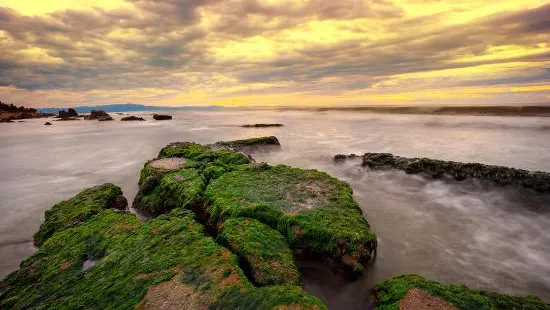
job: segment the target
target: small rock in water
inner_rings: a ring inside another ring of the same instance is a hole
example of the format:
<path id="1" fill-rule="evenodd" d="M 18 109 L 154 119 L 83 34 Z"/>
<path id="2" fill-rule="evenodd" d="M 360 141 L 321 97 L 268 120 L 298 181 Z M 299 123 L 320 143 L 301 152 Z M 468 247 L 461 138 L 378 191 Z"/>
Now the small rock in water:
<path id="1" fill-rule="evenodd" d="M 47 122 L 43 125 L 50 126 L 53 124 L 49 122 Z"/>
<path id="2" fill-rule="evenodd" d="M 171 120 L 172 118 L 172 116 L 170 115 L 164 115 L 158 114 L 154 114 L 153 117 L 156 120 Z"/>
<path id="3" fill-rule="evenodd" d="M 132 116 L 129 116 L 121 118 L 121 121 L 145 121 L 145 119 L 141 117 Z"/>

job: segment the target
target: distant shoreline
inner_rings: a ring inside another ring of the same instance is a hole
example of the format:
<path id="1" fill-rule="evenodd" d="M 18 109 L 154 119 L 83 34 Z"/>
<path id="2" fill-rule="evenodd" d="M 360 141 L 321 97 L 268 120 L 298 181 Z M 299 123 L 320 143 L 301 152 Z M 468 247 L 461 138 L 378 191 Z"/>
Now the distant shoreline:
<path id="1" fill-rule="evenodd" d="M 278 108 L 281 110 L 312 110 L 321 112 L 332 111 L 355 112 L 364 112 L 390 114 L 414 114 L 437 115 L 453 115 L 476 116 L 511 116 L 534 117 L 550 117 L 550 105 L 546 106 L 429 106 L 425 107 L 415 106 L 367 106 L 345 107 L 310 107 L 298 108 L 288 107 Z"/>

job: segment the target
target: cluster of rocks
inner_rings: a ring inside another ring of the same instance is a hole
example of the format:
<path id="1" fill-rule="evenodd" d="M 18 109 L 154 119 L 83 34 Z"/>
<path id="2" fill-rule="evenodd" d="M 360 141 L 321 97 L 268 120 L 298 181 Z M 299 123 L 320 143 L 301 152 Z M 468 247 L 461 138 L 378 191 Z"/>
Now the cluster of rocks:
<path id="1" fill-rule="evenodd" d="M 373 169 L 397 169 L 402 170 L 409 174 L 422 174 L 437 179 L 447 177 L 460 181 L 471 178 L 483 180 L 491 181 L 499 185 L 517 185 L 532 189 L 541 192 L 550 192 L 550 173 L 542 172 L 534 172 L 525 170 L 493 165 L 488 165 L 477 163 L 465 163 L 424 158 L 410 158 L 393 155 L 389 153 L 365 153 L 362 157 L 362 165 L 367 166 Z M 334 161 L 341 161 L 351 157 L 359 157 L 355 155 L 345 155 L 339 154 L 334 157 Z"/>
<path id="2" fill-rule="evenodd" d="M 365 265 L 374 257 L 377 245 L 376 237 L 355 200 L 349 185 L 322 172 L 256 162 L 239 148 L 245 146 L 267 146 L 280 145 L 275 136 L 203 145 L 191 142 L 171 143 L 160 151 L 157 158 L 147 162 L 140 173 L 139 190 L 134 200 L 134 209 L 153 217 L 143 222 L 127 210 L 127 203 L 120 188 L 112 184 L 105 184 L 84 190 L 72 198 L 58 203 L 46 212 L 44 221 L 33 240 L 39 251 L 24 261 L 19 269 L 0 281 L 0 309 L 72 309 L 76 308 L 115 309 L 286 309 L 321 310 L 327 308 L 321 300 L 307 293 L 300 286 L 301 275 L 295 260 L 304 257 L 330 263 L 347 274 L 360 275 Z M 392 309 L 549 309 L 550 305 L 533 296 L 525 298 L 472 290 L 464 286 L 443 285 L 415 275 L 404 275 L 387 280 L 377 285 L 373 292 L 376 301 L 367 308 Z M 391 158 L 375 158 L 366 154 L 366 158 L 390 166 L 394 164 Z"/>

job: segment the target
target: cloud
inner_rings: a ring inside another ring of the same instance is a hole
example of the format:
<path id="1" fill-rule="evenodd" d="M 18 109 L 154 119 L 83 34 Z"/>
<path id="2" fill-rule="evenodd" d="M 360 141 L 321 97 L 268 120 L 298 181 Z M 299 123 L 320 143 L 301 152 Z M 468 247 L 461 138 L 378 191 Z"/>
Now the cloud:
<path id="1" fill-rule="evenodd" d="M 4 100 L 30 98 L 39 106 L 74 99 L 90 103 L 129 100 L 136 102 L 147 100 L 154 104 L 203 104 L 235 102 L 261 104 L 261 96 L 303 98 L 313 102 L 323 96 L 323 102 L 365 103 L 414 97 L 419 102 L 433 97 L 421 92 L 463 88 L 480 92 L 481 86 L 508 85 L 536 85 L 547 83 L 550 58 L 550 5 L 533 0 L 525 0 L 521 6 L 505 1 L 492 0 L 483 5 L 454 1 L 343 0 L 339 1 L 307 0 L 260 1 L 256 0 L 128 0 L 125 5 L 102 7 L 101 3 L 84 8 L 67 6 L 48 13 L 31 15 L 6 7 L 0 7 L 0 84 Z M 536 96 L 526 95 L 515 100 L 539 100 L 548 96 L 544 88 Z M 484 100 L 492 99 L 485 93 Z"/>

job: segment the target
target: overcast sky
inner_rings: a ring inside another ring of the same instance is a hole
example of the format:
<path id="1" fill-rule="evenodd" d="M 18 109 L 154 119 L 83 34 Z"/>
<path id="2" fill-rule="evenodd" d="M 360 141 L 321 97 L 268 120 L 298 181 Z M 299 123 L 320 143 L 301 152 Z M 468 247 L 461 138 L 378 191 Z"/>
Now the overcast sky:
<path id="1" fill-rule="evenodd" d="M 550 103 L 550 0 L 279 0 L 0 0 L 0 100 L 36 107 L 121 103 L 138 103 L 152 105 L 271 105 L 478 104 Z"/>

